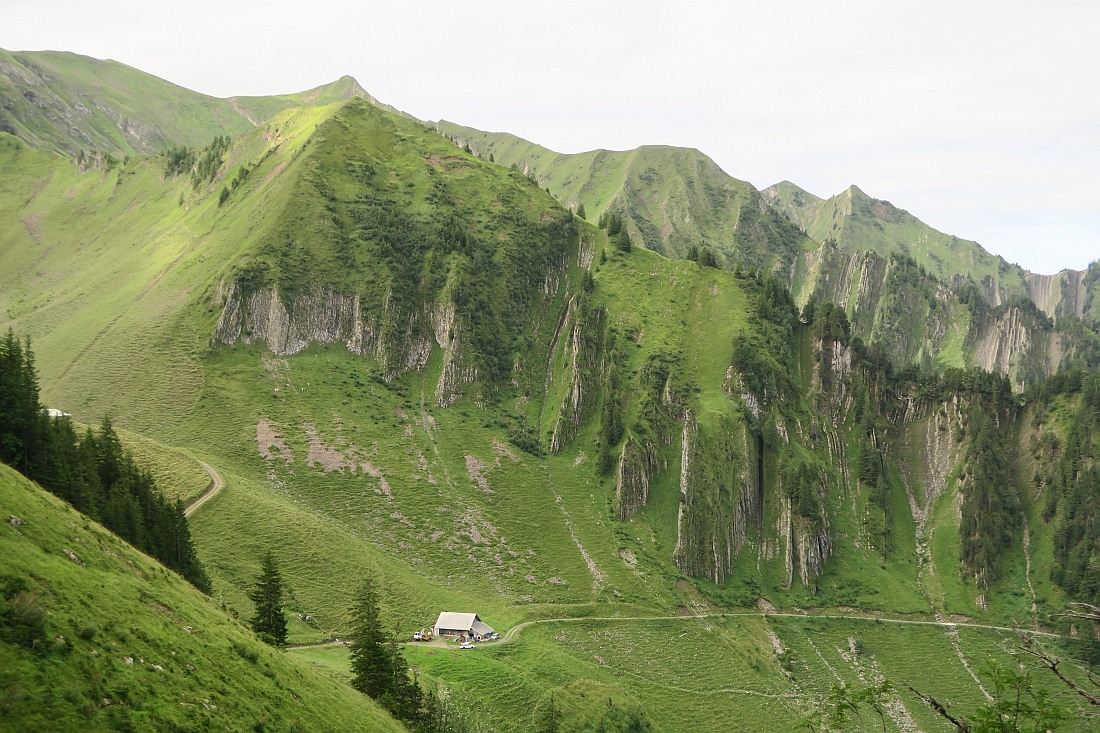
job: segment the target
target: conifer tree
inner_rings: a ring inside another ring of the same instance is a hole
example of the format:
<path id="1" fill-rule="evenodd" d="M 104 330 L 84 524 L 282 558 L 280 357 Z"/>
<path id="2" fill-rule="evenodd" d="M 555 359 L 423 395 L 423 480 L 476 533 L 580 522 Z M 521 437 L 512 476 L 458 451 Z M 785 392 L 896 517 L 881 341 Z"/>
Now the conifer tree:
<path id="1" fill-rule="evenodd" d="M 538 718 L 536 732 L 538 733 L 559 733 L 562 729 L 561 712 L 552 693 L 550 697 Z"/>
<path id="2" fill-rule="evenodd" d="M 378 592 L 373 579 L 367 577 L 356 599 L 353 611 L 353 626 L 354 640 L 350 646 L 352 679 L 352 686 L 376 700 L 381 697 L 392 687 L 393 675 L 393 658 L 387 648 L 387 639 L 382 627 L 380 614 Z"/>
<path id="3" fill-rule="evenodd" d="M 251 621 L 252 629 L 269 643 L 275 646 L 284 647 L 287 642 L 287 625 L 282 606 L 283 583 L 273 555 L 269 551 L 264 557 L 256 588 L 249 595 L 256 607 L 256 615 Z"/>

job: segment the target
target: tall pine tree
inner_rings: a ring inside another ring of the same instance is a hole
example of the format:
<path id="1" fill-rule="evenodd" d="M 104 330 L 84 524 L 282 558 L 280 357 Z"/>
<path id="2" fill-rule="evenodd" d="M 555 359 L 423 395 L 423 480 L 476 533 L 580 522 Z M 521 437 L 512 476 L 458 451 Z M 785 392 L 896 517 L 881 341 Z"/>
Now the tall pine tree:
<path id="1" fill-rule="evenodd" d="M 353 626 L 354 640 L 350 646 L 352 679 L 352 686 L 376 700 L 392 688 L 394 672 L 393 658 L 387 646 L 387 639 L 382 627 L 378 591 L 372 578 L 367 577 L 356 599 L 353 611 Z"/>
<path id="2" fill-rule="evenodd" d="M 256 614 L 250 623 L 254 631 L 270 644 L 281 647 L 287 644 L 287 623 L 283 613 L 282 597 L 283 591 L 283 582 L 272 553 L 268 552 L 264 557 L 256 587 L 249 596 L 256 608 Z"/>

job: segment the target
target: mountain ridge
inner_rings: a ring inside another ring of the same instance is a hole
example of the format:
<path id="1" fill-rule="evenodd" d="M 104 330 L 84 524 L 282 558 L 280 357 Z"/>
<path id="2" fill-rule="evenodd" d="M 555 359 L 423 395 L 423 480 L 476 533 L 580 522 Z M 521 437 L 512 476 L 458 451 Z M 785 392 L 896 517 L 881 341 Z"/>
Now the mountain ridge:
<path id="1" fill-rule="evenodd" d="M 238 96 L 220 98 L 196 92 L 114 60 L 103 60 L 68 52 L 13 52 L 0 49 L 0 94 L 6 101 L 0 109 L 0 131 L 12 133 L 33 145 L 69 156 L 95 151 L 117 155 L 161 152 L 175 144 L 201 148 L 217 135 L 238 136 L 282 110 L 297 106 L 321 106 L 359 95 L 377 103 L 350 75 L 333 82 L 300 92 L 270 96 Z"/>
<path id="2" fill-rule="evenodd" d="M 426 679 L 477 698 L 494 728 L 521 731 L 555 699 L 572 713 L 613 702 L 643 705 L 662 729 L 726 730 L 730 720 L 793 730 L 841 678 L 854 686 L 879 673 L 952 698 L 965 713 L 983 703 L 982 680 L 967 662 L 997 654 L 998 632 L 923 630 L 920 638 L 813 617 L 813 609 L 853 606 L 903 618 L 973 618 L 1048 628 L 1066 600 L 1095 581 L 1079 508 L 1092 485 L 1074 466 L 1091 465 L 1100 437 L 1089 418 L 1100 391 L 1074 367 L 1079 345 L 1028 300 L 990 305 L 976 284 L 964 290 L 927 272 L 911 256 L 816 243 L 746 183 L 719 177 L 701 156 L 660 146 L 531 165 L 525 171 L 472 139 L 444 140 L 432 127 L 352 98 L 322 107 L 287 108 L 240 136 L 179 156 L 146 155 L 82 165 L 0 134 L 0 309 L 5 322 L 34 337 L 45 400 L 87 420 L 105 413 L 157 446 L 215 465 L 225 488 L 192 519 L 198 551 L 227 605 L 247 614 L 257 557 L 273 551 L 291 589 L 289 611 L 312 616 L 333 636 L 347 631 L 351 581 L 371 573 L 386 590 L 385 605 L 405 633 L 429 624 L 442 609 L 470 609 L 498 629 L 537 618 L 684 616 L 642 636 L 601 621 L 548 624 L 506 648 L 463 652 L 425 648 L 411 653 Z M 705 232 L 732 231 L 725 270 L 706 259 L 671 259 L 639 245 L 649 240 L 716 248 Z M 619 214 L 629 238 L 569 213 L 554 196 L 587 191 L 605 212 Z M 724 620 L 701 612 L 753 606 L 808 609 L 807 618 Z M 916 696 L 900 686 L 890 695 L 924 730 L 948 729 Z M 346 652 L 334 644 L 315 652 L 346 671 Z M 705 228 L 689 226 L 712 199 Z M 761 721 L 760 695 L 772 702 Z"/>

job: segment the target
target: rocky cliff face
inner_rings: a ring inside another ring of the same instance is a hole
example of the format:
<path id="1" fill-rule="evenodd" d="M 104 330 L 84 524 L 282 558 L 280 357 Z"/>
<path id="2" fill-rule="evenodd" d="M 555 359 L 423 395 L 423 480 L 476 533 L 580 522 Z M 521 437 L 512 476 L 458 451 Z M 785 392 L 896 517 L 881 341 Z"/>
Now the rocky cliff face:
<path id="1" fill-rule="evenodd" d="M 602 309 L 590 307 L 586 301 L 575 297 L 570 300 L 563 325 L 567 332 L 564 348 L 566 363 L 566 373 L 567 389 L 553 426 L 550 443 L 551 453 L 559 453 L 575 436 L 586 415 L 590 412 L 598 393 L 597 379 L 601 344 L 603 337 L 605 315 Z M 548 382 L 554 377 L 548 374 Z"/>
<path id="2" fill-rule="evenodd" d="M 1053 318 L 1063 315 L 1081 316 L 1085 315 L 1088 302 L 1089 290 L 1087 280 L 1088 271 L 1065 270 L 1053 275 L 1042 275 L 1028 272 L 1026 276 L 1028 297 L 1046 314 Z"/>
<path id="3" fill-rule="evenodd" d="M 801 306 L 812 299 L 842 307 L 850 320 L 853 335 L 880 348 L 895 365 L 916 364 L 926 367 L 975 366 L 1008 375 L 1019 390 L 1057 371 L 1066 355 L 1075 349 L 1064 334 L 1055 331 L 1044 312 L 1081 316 L 1089 303 L 1086 273 L 1066 271 L 1055 276 L 1030 276 L 1028 281 L 1037 309 L 1020 299 L 1001 305 L 1001 291 L 986 292 L 982 286 L 961 280 L 950 286 L 931 277 L 912 261 L 896 257 L 884 258 L 870 251 L 850 254 L 826 246 L 804 254 L 791 276 L 793 292 Z"/>
<path id="4" fill-rule="evenodd" d="M 660 465 L 660 457 L 656 446 L 646 442 L 640 442 L 633 436 L 628 436 L 621 449 L 618 462 L 615 485 L 616 505 L 618 509 L 618 518 L 623 521 L 629 520 L 648 501 L 651 477 L 655 473 Z"/>
<path id="5" fill-rule="evenodd" d="M 682 571 L 694 577 L 703 577 L 720 584 L 731 574 L 734 560 L 754 539 L 759 539 L 762 505 L 761 489 L 755 452 L 757 442 L 751 438 L 743 422 L 726 418 L 702 433 L 694 414 L 689 410 L 683 420 L 679 485 L 680 499 L 677 521 L 677 539 L 673 559 Z"/>
<path id="6" fill-rule="evenodd" d="M 222 311 L 211 343 L 218 346 L 238 343 L 264 343 L 273 354 L 286 355 L 299 353 L 312 343 L 324 344 L 343 343 L 355 354 L 372 353 L 378 345 L 377 329 L 372 322 L 362 322 L 358 297 L 343 295 L 326 290 L 315 290 L 298 298 L 292 314 L 274 287 L 247 292 L 236 281 L 223 288 Z"/>
<path id="7" fill-rule="evenodd" d="M 987 371 L 1008 375 L 1018 390 L 1052 374 L 1058 369 L 1066 352 L 1066 345 L 1062 334 L 1053 330 L 1052 325 L 1041 316 L 1018 304 L 1004 308 L 976 312 L 972 320 L 968 344 L 974 355 L 976 365 Z"/>
<path id="8" fill-rule="evenodd" d="M 477 367 L 468 363 L 462 344 L 462 329 L 456 325 L 454 305 L 450 302 L 426 303 L 409 316 L 385 329 L 387 319 L 394 320 L 394 314 L 388 310 L 378 315 L 364 313 L 358 296 L 342 294 L 326 289 L 316 289 L 298 295 L 289 306 L 274 286 L 247 292 L 238 282 L 222 288 L 222 310 L 212 340 L 212 345 L 223 346 L 239 343 L 263 343 L 273 354 L 288 355 L 299 353 L 312 344 L 321 345 L 343 344 L 351 353 L 375 356 L 383 365 L 387 378 L 424 368 L 434 347 L 438 346 L 443 354 L 442 374 L 436 388 L 436 403 L 442 406 L 451 404 L 464 387 L 474 383 L 478 376 Z M 387 332 L 394 335 L 388 340 L 382 337 Z"/>

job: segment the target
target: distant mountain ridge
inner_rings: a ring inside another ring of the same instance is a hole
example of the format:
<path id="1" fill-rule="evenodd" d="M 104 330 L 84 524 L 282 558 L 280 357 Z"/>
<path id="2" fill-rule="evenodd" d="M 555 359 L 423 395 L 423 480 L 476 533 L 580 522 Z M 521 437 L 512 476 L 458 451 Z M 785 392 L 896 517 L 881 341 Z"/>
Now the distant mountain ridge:
<path id="1" fill-rule="evenodd" d="M 270 96 L 238 96 L 225 99 L 197 93 L 115 61 L 97 59 L 66 52 L 12 52 L 0 49 L 0 131 L 14 135 L 34 147 L 73 157 L 82 151 L 96 151 L 117 155 L 161 152 L 174 144 L 200 148 L 217 135 L 241 135 L 286 108 L 323 105 L 358 97 L 377 103 L 350 75 L 334 82 L 294 94 Z"/>
<path id="2" fill-rule="evenodd" d="M 568 208 L 584 205 L 588 218 L 594 221 L 605 212 L 620 213 L 638 244 L 673 259 L 684 259 L 694 246 L 713 249 L 721 265 L 731 269 L 738 263 L 745 267 L 790 270 L 800 247 L 811 245 L 781 212 L 771 209 L 752 185 L 728 175 L 709 157 L 695 149 L 650 145 L 627 151 L 596 150 L 577 154 L 561 154 L 506 133 L 487 133 L 446 121 L 434 123 L 438 131 L 461 145 L 468 145 L 475 154 L 521 170 L 546 188 Z"/>
<path id="3" fill-rule="evenodd" d="M 1088 296 L 1100 272 L 1088 278 L 1088 271 L 1065 270 L 1053 275 L 1036 274 L 987 251 L 977 242 L 942 233 L 887 201 L 873 198 L 854 185 L 827 199 L 823 199 L 788 181 L 783 181 L 760 191 L 771 205 L 782 212 L 818 243 L 832 242 L 844 253 L 870 251 L 885 257 L 898 254 L 910 257 L 939 279 L 959 286 L 969 278 L 979 285 L 990 304 L 996 306 L 1020 297 L 1030 298 L 1043 312 L 1052 317 L 1067 315 L 1100 319 L 1100 300 Z"/>
<path id="4" fill-rule="evenodd" d="M 599 150 L 564 155 L 510 134 L 485 132 L 446 121 L 431 123 L 442 134 L 501 165 L 515 166 L 545 187 L 568 208 L 584 204 L 592 221 L 607 210 L 625 215 L 628 228 L 641 245 L 671 258 L 685 258 L 694 246 L 713 249 L 720 265 L 793 271 L 799 254 L 829 241 L 845 252 L 871 251 L 881 256 L 906 255 L 944 282 L 959 284 L 968 278 L 978 284 L 990 305 L 996 306 L 1020 297 L 1030 298 L 1048 316 L 1072 315 L 1100 321 L 1100 298 L 1092 297 L 1100 272 L 1065 270 L 1053 275 L 1033 274 L 986 251 L 980 244 L 937 231 L 891 203 L 872 198 L 854 185 L 825 200 L 786 180 L 762 190 L 727 174 L 699 150 L 649 144 L 630 151 Z M 34 147 L 70 156 L 93 151 L 117 155 L 160 152 L 173 145 L 203 147 L 216 135 L 240 135 L 288 108 L 323 106 L 357 97 L 393 113 L 413 118 L 374 98 L 351 76 L 295 94 L 219 98 L 195 92 L 115 61 L 100 60 L 68 52 L 13 52 L 0 50 L 0 128 Z"/>
<path id="5" fill-rule="evenodd" d="M 920 363 L 941 368 L 972 366 L 1007 373 L 1019 389 L 1072 363 L 1092 363 L 1096 329 L 1074 324 L 1077 319 L 1100 324 L 1099 262 L 1088 271 L 1067 270 L 1050 276 L 1031 273 L 988 252 L 975 242 L 944 234 L 888 202 L 872 198 L 855 186 L 825 200 L 787 181 L 762 190 L 730 176 L 701 151 L 650 145 L 622 152 L 601 150 L 564 155 L 506 133 L 488 133 L 441 120 L 434 125 L 443 136 L 481 156 L 518 169 L 540 184 L 567 207 L 584 209 L 591 221 L 608 212 L 618 213 L 637 244 L 674 259 L 709 250 L 723 268 L 769 269 L 783 276 L 800 308 L 813 298 L 842 306 L 861 340 L 881 346 L 897 364 Z M 1055 332 L 1053 320 L 1068 317 Z"/>

